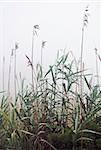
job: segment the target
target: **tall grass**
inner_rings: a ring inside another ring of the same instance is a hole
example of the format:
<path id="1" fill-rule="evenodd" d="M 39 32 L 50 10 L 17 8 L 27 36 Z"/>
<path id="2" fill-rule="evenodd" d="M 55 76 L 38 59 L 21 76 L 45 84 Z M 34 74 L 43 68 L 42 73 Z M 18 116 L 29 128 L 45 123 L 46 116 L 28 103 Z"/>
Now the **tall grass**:
<path id="1" fill-rule="evenodd" d="M 15 45 L 14 54 L 14 75 L 15 95 L 16 97 L 12 100 L 10 100 L 10 97 L 3 94 L 0 104 L 0 148 L 6 150 L 10 149 L 27 150 L 53 150 L 59 149 L 63 150 L 68 149 L 76 150 L 90 149 L 96 149 L 100 150 L 101 147 L 97 144 L 101 138 L 101 114 L 101 90 L 99 81 L 95 86 L 91 84 L 88 77 L 91 76 L 84 70 L 83 63 L 83 47 L 84 33 L 84 29 L 88 22 L 87 18 L 87 14 L 85 12 L 82 32 L 81 51 L 81 55 L 80 70 L 79 65 L 76 59 L 71 51 L 66 53 L 64 52 L 61 56 L 59 52 L 57 56 L 56 61 L 53 65 L 50 65 L 48 70 L 44 72 L 43 69 L 43 49 L 45 45 L 45 41 L 42 42 L 41 49 L 41 63 L 34 68 L 33 60 L 34 54 L 34 40 L 36 33 L 39 26 L 35 24 L 34 28 L 32 40 L 32 49 L 31 58 L 26 55 L 28 61 L 28 65 L 30 65 L 32 73 L 31 75 L 32 79 L 32 87 L 25 86 L 25 80 L 20 77 L 22 79 L 21 84 L 20 90 L 17 92 L 16 83 L 16 50 L 18 49 L 18 45 Z M 8 85 L 8 92 L 10 87 L 11 63 L 11 57 L 10 60 L 9 70 Z M 85 11 L 88 13 L 88 6 Z M 83 90 L 83 82 L 85 87 Z M 98 56 L 98 54 L 95 55 Z"/>
<path id="2" fill-rule="evenodd" d="M 1 102 L 0 111 L 0 131 L 3 141 L 2 146 L 7 145 L 6 149 L 10 147 L 14 149 L 27 149 L 25 150 L 32 149 L 41 149 L 42 146 L 44 150 L 47 147 L 51 149 L 55 149 L 51 142 L 48 138 L 49 135 L 57 133 L 61 135 L 67 131 L 64 131 L 68 128 L 72 130 L 74 139 L 73 140 L 74 149 L 77 147 L 76 143 L 82 140 L 84 144 L 84 140 L 89 141 L 94 141 L 93 137 L 85 137 L 86 132 L 91 134 L 100 136 L 100 132 L 99 121 L 96 123 L 96 127 L 93 131 L 93 128 L 88 129 L 90 122 L 95 121 L 100 117 L 101 105 L 101 92 L 99 86 L 92 87 L 89 83 L 87 77 L 87 72 L 83 76 L 83 80 L 88 88 L 89 94 L 83 92 L 83 99 L 85 99 L 85 102 L 81 100 L 81 98 L 79 90 L 74 91 L 78 84 L 79 86 L 79 80 L 81 77 L 81 73 L 76 66 L 74 59 L 70 61 L 70 51 L 66 54 L 61 56 L 57 59 L 56 64 L 53 64 L 49 69 L 43 76 L 39 76 L 41 70 L 39 69 L 37 81 L 37 87 L 33 94 L 33 90 L 28 88 L 24 86 L 24 81 L 23 79 L 21 89 L 16 96 L 15 101 L 8 103 L 8 97 L 3 97 Z M 84 117 L 81 121 L 81 116 L 80 112 L 81 106 L 84 113 Z M 11 109 L 9 113 L 10 106 Z M 40 127 L 40 122 L 42 124 Z M 34 146 L 33 144 L 34 141 Z"/>

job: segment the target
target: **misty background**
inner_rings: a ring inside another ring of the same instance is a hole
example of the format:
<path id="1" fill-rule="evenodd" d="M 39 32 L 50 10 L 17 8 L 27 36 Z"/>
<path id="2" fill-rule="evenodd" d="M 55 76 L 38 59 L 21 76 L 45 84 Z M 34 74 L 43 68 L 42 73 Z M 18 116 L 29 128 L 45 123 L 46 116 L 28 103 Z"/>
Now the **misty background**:
<path id="1" fill-rule="evenodd" d="M 41 53 L 41 49 L 42 41 L 47 41 L 44 48 L 43 55 L 43 63 L 44 71 L 48 70 L 48 66 L 54 63 L 56 58 L 57 52 L 59 49 L 62 54 L 65 48 L 65 53 L 71 50 L 78 61 L 80 60 L 81 36 L 82 32 L 82 28 L 84 12 L 86 6 L 89 5 L 89 21 L 86 29 L 85 30 L 84 41 L 84 45 L 83 60 L 88 73 L 92 73 L 94 77 L 96 75 L 96 71 L 95 48 L 97 48 L 100 56 L 101 54 L 101 42 L 100 38 L 101 32 L 100 25 L 101 27 L 101 3 L 95 2 L 90 3 L 88 2 L 60 2 L 62 1 L 54 2 L 20 2 L 12 1 L 14 2 L 6 1 L 0 1 L 0 92 L 4 88 L 2 87 L 3 67 L 3 56 L 5 60 L 4 76 L 5 80 L 4 79 L 5 90 L 7 90 L 8 74 L 8 70 L 11 52 L 13 48 L 14 49 L 16 41 L 18 43 L 17 56 L 17 76 L 19 84 L 20 82 L 20 72 L 23 79 L 24 77 L 27 83 L 31 83 L 31 70 L 28 66 L 27 60 L 25 56 L 26 54 L 31 58 L 32 39 L 33 29 L 33 25 L 39 25 L 39 30 L 37 30 L 37 36 L 35 36 L 34 47 L 34 67 L 38 63 L 40 63 Z M 12 59 L 12 70 L 11 87 L 13 91 L 13 75 L 14 59 Z M 99 77 L 101 74 L 101 63 L 99 63 Z"/>

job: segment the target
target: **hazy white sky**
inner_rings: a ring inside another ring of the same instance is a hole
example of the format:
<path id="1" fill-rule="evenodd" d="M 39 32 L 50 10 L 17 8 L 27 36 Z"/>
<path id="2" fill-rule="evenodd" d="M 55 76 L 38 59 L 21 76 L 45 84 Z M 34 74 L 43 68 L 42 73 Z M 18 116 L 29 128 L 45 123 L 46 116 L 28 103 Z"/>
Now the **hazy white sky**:
<path id="1" fill-rule="evenodd" d="M 81 32 L 82 24 L 85 6 L 89 5 L 89 13 L 90 13 L 88 26 L 85 31 L 84 50 L 84 57 L 85 67 L 89 69 L 91 72 L 95 72 L 95 53 L 94 48 L 97 48 L 99 50 L 99 54 L 101 53 L 100 38 L 101 32 L 100 28 L 101 24 L 101 2 L 92 2 L 88 1 L 84 2 L 68 2 L 58 1 L 52 2 L 46 1 L 39 2 L 19 1 L 5 1 L 0 1 L 0 91 L 2 88 L 2 57 L 5 56 L 5 86 L 6 86 L 8 74 L 8 69 L 9 61 L 11 50 L 14 46 L 15 42 L 19 42 L 19 49 L 17 52 L 17 73 L 22 72 L 22 76 L 26 78 L 27 81 L 30 81 L 30 68 L 27 67 L 27 61 L 25 55 L 26 53 L 30 58 L 31 54 L 31 46 L 32 34 L 33 26 L 37 24 L 40 26 L 40 30 L 38 31 L 38 35 L 35 40 L 34 57 L 34 63 L 40 62 L 40 54 L 41 44 L 43 40 L 47 41 L 44 51 L 43 58 L 43 62 L 44 68 L 47 68 L 49 64 L 54 63 L 56 56 L 57 50 L 65 48 L 67 53 L 71 49 L 78 60 L 80 57 L 80 52 Z"/>

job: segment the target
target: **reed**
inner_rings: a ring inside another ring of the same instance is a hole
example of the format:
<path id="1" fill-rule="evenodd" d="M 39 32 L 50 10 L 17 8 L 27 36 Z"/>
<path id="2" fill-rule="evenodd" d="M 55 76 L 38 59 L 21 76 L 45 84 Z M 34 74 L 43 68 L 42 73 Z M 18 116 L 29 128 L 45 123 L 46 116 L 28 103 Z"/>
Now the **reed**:
<path id="1" fill-rule="evenodd" d="M 3 56 L 3 62 L 2 75 L 2 88 L 4 92 L 5 90 L 5 85 L 4 87 L 5 83 L 5 56 Z"/>
<path id="2" fill-rule="evenodd" d="M 9 67 L 8 78 L 8 88 L 7 92 L 8 90 L 8 95 L 10 95 L 10 86 L 11 74 L 11 66 L 13 53 L 13 49 L 12 49 L 10 57 Z"/>
<path id="3" fill-rule="evenodd" d="M 34 65 L 34 48 L 35 36 L 39 27 L 38 25 L 35 25 L 33 30 L 31 58 L 26 55 L 27 60 L 32 72 L 31 74 L 32 84 L 32 88 L 28 85 L 25 86 L 25 81 L 22 77 L 20 72 L 20 79 L 21 85 L 17 91 L 17 77 L 16 60 L 17 62 L 16 50 L 18 49 L 18 45 L 16 43 L 13 52 L 10 57 L 9 71 L 8 84 L 8 92 L 10 92 L 11 65 L 11 60 L 14 53 L 14 83 L 15 97 L 10 102 L 9 95 L 4 94 L 1 98 L 0 105 L 0 148 L 5 150 L 9 149 L 28 150 L 54 150 L 59 149 L 63 150 L 68 149 L 74 150 L 81 149 L 81 150 L 88 149 L 96 149 L 100 150 L 101 146 L 98 145 L 99 139 L 101 139 L 101 90 L 99 81 L 96 86 L 92 85 L 88 77 L 92 77 L 85 69 L 83 60 L 84 34 L 85 27 L 88 22 L 88 6 L 85 11 L 85 12 L 82 30 L 81 53 L 80 70 L 79 68 L 79 64 L 72 52 L 73 51 L 65 52 L 60 55 L 60 50 L 57 55 L 56 62 L 50 65 L 47 71 L 43 71 L 43 51 L 46 41 L 43 41 L 41 47 L 41 61 L 39 65 L 38 63 L 35 70 Z M 3 91 L 4 89 L 4 84 L 5 80 L 4 75 L 5 64 L 3 59 Z M 100 60 L 100 55 L 96 52 L 96 61 Z M 86 91 L 85 89 L 83 86 L 86 86 Z M 97 72 L 98 74 L 98 67 Z"/>
<path id="4" fill-rule="evenodd" d="M 36 34 L 37 36 L 37 30 L 39 29 L 39 25 L 34 25 L 33 29 L 32 42 L 32 52 L 31 57 L 32 71 L 32 86 L 34 90 L 34 77 L 33 70 L 34 66 L 33 62 L 34 52 L 34 39 Z"/>

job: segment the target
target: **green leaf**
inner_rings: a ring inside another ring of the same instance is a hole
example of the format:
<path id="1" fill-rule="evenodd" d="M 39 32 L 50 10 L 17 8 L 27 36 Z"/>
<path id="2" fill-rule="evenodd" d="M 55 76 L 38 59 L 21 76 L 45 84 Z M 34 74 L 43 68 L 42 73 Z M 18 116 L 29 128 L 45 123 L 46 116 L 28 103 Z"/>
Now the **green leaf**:
<path id="1" fill-rule="evenodd" d="M 53 72 L 53 68 L 54 67 L 50 66 L 50 69 L 53 81 L 56 86 L 56 82 L 55 77 Z"/>
<path id="2" fill-rule="evenodd" d="M 84 76 L 85 81 L 89 90 L 91 90 L 91 86 L 88 82 L 86 77 Z"/>

